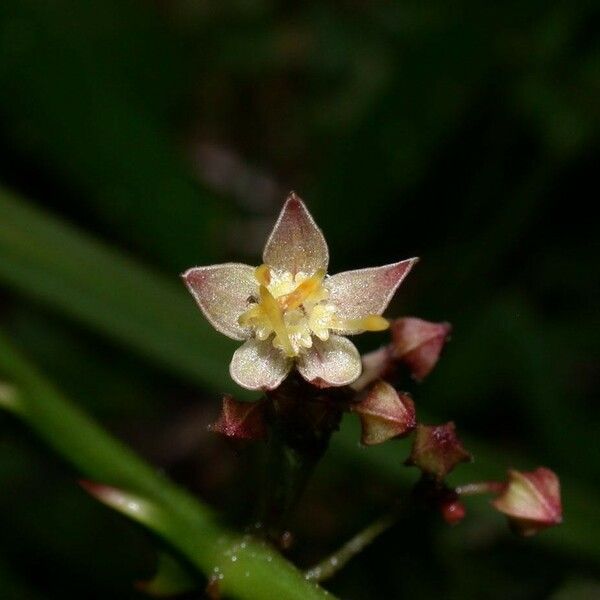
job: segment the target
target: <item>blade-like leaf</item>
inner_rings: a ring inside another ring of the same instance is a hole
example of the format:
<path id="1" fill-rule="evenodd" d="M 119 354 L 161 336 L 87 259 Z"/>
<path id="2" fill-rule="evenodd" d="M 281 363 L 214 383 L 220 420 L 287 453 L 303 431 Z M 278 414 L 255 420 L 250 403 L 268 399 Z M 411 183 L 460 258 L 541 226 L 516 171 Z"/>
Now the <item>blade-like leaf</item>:
<path id="1" fill-rule="evenodd" d="M 34 297 L 112 337 L 197 382 L 218 390 L 230 390 L 235 388 L 228 375 L 228 366 L 235 344 L 212 329 L 199 313 L 193 300 L 179 281 L 178 273 L 173 273 L 172 282 L 167 280 L 31 206 L 27 205 L 0 188 L 0 279 L 18 291 Z"/>
<path id="2" fill-rule="evenodd" d="M 224 594 L 246 600 L 263 600 L 269 598 L 308 600 L 330 597 L 324 590 L 306 581 L 301 573 L 268 545 L 247 536 L 241 537 L 226 530 L 216 520 L 211 510 L 159 474 L 65 399 L 13 349 L 9 341 L 0 334 L 0 379 L 12 386 L 11 401 L 0 406 L 7 408 L 34 430 L 38 436 L 89 479 L 104 484 L 98 487 L 107 492 L 113 502 L 105 499 L 106 503 L 135 519 L 161 536 L 196 568 L 208 576 L 219 574 L 219 587 Z"/>

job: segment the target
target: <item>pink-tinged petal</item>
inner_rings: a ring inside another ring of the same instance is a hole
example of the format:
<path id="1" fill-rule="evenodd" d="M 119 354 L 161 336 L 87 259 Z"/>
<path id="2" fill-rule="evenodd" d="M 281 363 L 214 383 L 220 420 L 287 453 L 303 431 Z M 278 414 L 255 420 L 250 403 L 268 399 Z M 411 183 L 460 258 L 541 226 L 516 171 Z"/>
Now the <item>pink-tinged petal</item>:
<path id="1" fill-rule="evenodd" d="M 348 385 L 354 381 L 360 376 L 362 368 L 360 356 L 355 346 L 346 338 L 332 334 L 327 341 L 322 341 L 317 338 L 313 338 L 313 346 L 302 353 L 298 359 L 297 368 L 303 378 L 313 385 L 320 388 Z"/>
<path id="2" fill-rule="evenodd" d="M 295 193 L 291 193 L 287 199 L 272 232 L 266 244 L 263 255 L 264 263 L 277 270 L 288 271 L 295 275 L 298 271 L 311 275 L 319 269 L 327 270 L 329 254 L 328 249 L 324 236 L 306 207 L 302 201 Z"/>
<path id="3" fill-rule="evenodd" d="M 232 379 L 242 387 L 252 390 L 272 390 L 280 385 L 291 369 L 292 361 L 283 355 L 281 351 L 273 347 L 271 340 L 261 341 L 253 338 L 248 340 L 239 348 L 234 353 L 230 366 L 230 372 Z"/>
<path id="4" fill-rule="evenodd" d="M 183 280 L 195 299 L 205 316 L 217 331 L 231 338 L 238 340 L 248 339 L 248 329 L 239 325 L 238 320 L 240 316 L 248 307 L 248 298 L 258 294 L 258 286 L 254 274 L 254 268 L 245 264 L 233 263 L 227 263 L 213 266 L 191 268 L 182 275 Z"/>
<path id="5" fill-rule="evenodd" d="M 509 471 L 509 480 L 503 492 L 491 503 L 495 508 L 507 516 L 518 533 L 527 536 L 532 535 L 544 528 L 561 523 L 562 519 L 562 509 L 559 479 L 554 472 L 546 468 L 541 467 L 530 472 Z"/>
<path id="6" fill-rule="evenodd" d="M 407 260 L 385 266 L 361 269 L 339 273 L 325 280 L 325 284 L 330 293 L 329 302 L 335 306 L 337 310 L 336 316 L 345 320 L 359 319 L 368 315 L 380 315 L 385 310 L 398 287 L 414 265 L 419 259 L 412 258 Z"/>

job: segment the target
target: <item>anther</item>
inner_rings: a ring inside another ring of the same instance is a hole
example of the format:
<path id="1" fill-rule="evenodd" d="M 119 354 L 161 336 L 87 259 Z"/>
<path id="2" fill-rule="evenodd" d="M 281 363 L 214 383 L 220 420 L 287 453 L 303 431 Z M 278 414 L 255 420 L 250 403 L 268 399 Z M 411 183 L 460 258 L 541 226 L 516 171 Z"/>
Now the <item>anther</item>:
<path id="1" fill-rule="evenodd" d="M 369 331 L 374 332 L 379 331 L 383 331 L 389 328 L 390 322 L 379 315 L 369 315 L 363 318 L 344 320 L 340 319 L 335 321 L 334 328 L 337 329 L 350 332 Z"/>
<path id="2" fill-rule="evenodd" d="M 284 310 L 292 310 L 297 308 L 321 287 L 322 282 L 326 272 L 322 269 L 319 269 L 309 278 L 299 284 L 293 292 L 281 296 L 277 299 Z"/>
<path id="3" fill-rule="evenodd" d="M 258 283 L 266 287 L 270 284 L 271 280 L 271 274 L 270 269 L 267 264 L 262 264 L 255 269 L 255 277 Z"/>
<path id="4" fill-rule="evenodd" d="M 296 355 L 291 344 L 286 326 L 284 320 L 284 315 L 283 310 L 277 300 L 275 299 L 266 286 L 260 285 L 259 289 L 260 295 L 260 304 L 269 320 L 286 354 L 291 357 Z"/>

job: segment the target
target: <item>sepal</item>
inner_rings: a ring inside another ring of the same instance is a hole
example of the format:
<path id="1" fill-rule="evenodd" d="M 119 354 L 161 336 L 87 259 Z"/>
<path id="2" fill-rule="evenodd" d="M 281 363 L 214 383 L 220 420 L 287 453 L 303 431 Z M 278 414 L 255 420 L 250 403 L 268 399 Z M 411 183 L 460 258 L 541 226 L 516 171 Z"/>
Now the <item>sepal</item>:
<path id="1" fill-rule="evenodd" d="M 218 420 L 209 426 L 209 430 L 231 439 L 244 440 L 261 440 L 266 438 L 267 434 L 267 429 L 264 412 L 264 401 L 250 402 L 242 402 L 235 400 L 231 395 L 226 395 L 223 399 L 222 410 Z"/>

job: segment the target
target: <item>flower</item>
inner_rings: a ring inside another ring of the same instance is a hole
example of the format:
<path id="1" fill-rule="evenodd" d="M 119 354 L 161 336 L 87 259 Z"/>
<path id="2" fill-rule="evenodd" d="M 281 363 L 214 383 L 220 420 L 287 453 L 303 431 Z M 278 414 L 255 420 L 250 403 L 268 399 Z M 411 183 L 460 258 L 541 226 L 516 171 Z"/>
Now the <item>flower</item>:
<path id="1" fill-rule="evenodd" d="M 344 386 L 355 381 L 361 373 L 361 360 L 356 347 L 344 336 L 387 329 L 389 322 L 381 316 L 396 290 L 417 260 L 413 258 L 384 266 L 343 272 L 332 276 L 326 276 L 329 254 L 325 238 L 300 198 L 290 193 L 264 249 L 263 264 L 256 268 L 241 263 L 231 263 L 192 268 L 181 275 L 206 318 L 221 333 L 236 340 L 244 340 L 244 344 L 235 351 L 230 367 L 231 376 L 240 386 L 254 390 L 272 390 L 279 386 L 294 366 L 306 380 L 318 387 Z"/>
<path id="2" fill-rule="evenodd" d="M 502 493 L 491 503 L 495 508 L 506 515 L 514 529 L 522 535 L 527 536 L 533 535 L 542 529 L 562 523 L 562 510 L 559 479 L 554 472 L 544 467 L 541 467 L 531 472 L 509 471 L 509 479 Z"/>

